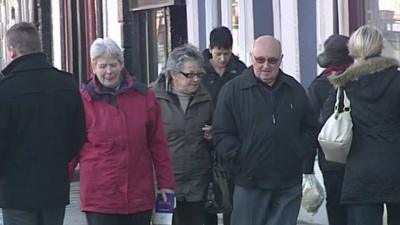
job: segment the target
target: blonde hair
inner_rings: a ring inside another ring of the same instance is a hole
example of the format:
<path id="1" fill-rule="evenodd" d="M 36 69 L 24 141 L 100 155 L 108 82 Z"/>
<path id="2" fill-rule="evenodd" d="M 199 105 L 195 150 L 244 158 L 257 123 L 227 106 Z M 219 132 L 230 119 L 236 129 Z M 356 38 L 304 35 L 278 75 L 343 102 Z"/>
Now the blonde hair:
<path id="1" fill-rule="evenodd" d="M 349 53 L 354 59 L 365 59 L 370 57 L 377 56 L 381 55 L 383 48 L 383 36 L 379 30 L 375 27 L 367 25 L 364 25 L 357 29 L 351 36 L 348 43 Z"/>

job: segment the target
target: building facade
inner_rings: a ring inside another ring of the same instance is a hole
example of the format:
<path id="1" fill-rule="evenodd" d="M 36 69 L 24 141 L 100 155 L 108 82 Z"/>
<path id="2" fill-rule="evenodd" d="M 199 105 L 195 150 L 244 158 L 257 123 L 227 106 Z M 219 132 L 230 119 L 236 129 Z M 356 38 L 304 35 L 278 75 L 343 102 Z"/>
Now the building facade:
<path id="1" fill-rule="evenodd" d="M 347 35 L 363 24 L 371 24 L 380 28 L 387 40 L 385 53 L 400 60 L 400 0 L 319 0 L 313 1 L 291 0 L 123 0 L 0 0 L 0 64 L 4 66 L 5 52 L 3 39 L 5 30 L 16 22 L 27 21 L 36 23 L 42 35 L 43 48 L 56 67 L 74 73 L 78 80 L 85 81 L 91 74 L 90 62 L 88 53 L 90 45 L 96 37 L 111 37 L 124 48 L 126 67 L 141 80 L 148 82 L 155 80 L 165 64 L 167 55 L 174 47 L 188 42 L 197 46 L 202 50 L 208 47 L 208 37 L 211 30 L 217 26 L 223 25 L 231 28 L 234 39 L 233 51 L 245 63 L 250 64 L 250 53 L 254 39 L 261 35 L 273 35 L 282 42 L 284 58 L 281 66 L 284 71 L 292 75 L 306 87 L 320 71 L 316 62 L 316 56 L 322 50 L 324 40 L 330 35 L 336 33 Z"/>

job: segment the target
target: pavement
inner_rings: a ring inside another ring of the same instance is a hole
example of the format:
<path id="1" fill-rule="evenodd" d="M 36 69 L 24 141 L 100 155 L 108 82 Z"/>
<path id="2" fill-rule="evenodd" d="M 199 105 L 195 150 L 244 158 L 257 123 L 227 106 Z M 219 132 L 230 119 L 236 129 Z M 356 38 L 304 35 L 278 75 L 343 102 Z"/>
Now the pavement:
<path id="1" fill-rule="evenodd" d="M 66 207 L 66 213 L 64 223 L 64 225 L 87 225 L 86 221 L 85 216 L 80 210 L 79 189 L 79 182 L 76 178 L 71 184 L 70 200 L 70 204 Z M 320 208 L 317 214 L 311 215 L 303 209 L 300 210 L 299 219 L 297 225 L 328 225 L 326 213 L 325 208 L 325 202 Z M 323 185 L 321 173 L 317 167 L 316 169 L 316 175 L 321 184 Z M 219 225 L 223 225 L 221 215 L 219 215 Z M 2 215 L 0 212 L 0 225 L 3 225 Z"/>

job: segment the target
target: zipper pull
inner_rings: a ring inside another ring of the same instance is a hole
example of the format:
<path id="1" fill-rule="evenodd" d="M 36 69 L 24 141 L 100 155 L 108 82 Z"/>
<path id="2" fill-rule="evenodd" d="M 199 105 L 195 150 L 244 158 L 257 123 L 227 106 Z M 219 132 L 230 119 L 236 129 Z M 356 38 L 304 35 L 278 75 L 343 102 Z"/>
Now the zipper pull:
<path id="1" fill-rule="evenodd" d="M 291 102 L 290 107 L 293 111 L 293 104 Z"/>
<path id="2" fill-rule="evenodd" d="M 275 116 L 276 115 L 272 114 L 272 120 L 273 124 L 276 124 L 276 121 Z"/>

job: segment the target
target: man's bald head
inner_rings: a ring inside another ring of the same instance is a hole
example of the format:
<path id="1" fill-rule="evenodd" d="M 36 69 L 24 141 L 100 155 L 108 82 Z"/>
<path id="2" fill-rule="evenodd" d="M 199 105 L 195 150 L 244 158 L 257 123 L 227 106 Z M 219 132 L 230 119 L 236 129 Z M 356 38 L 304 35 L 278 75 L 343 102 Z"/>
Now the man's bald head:
<path id="1" fill-rule="evenodd" d="M 271 48 L 276 48 L 279 52 L 280 55 L 282 51 L 282 50 L 280 41 L 275 38 L 275 37 L 268 35 L 264 35 L 259 37 L 254 41 L 253 48 L 252 52 L 253 51 L 259 49 L 257 48 L 262 48 L 266 46 L 268 46 Z"/>

